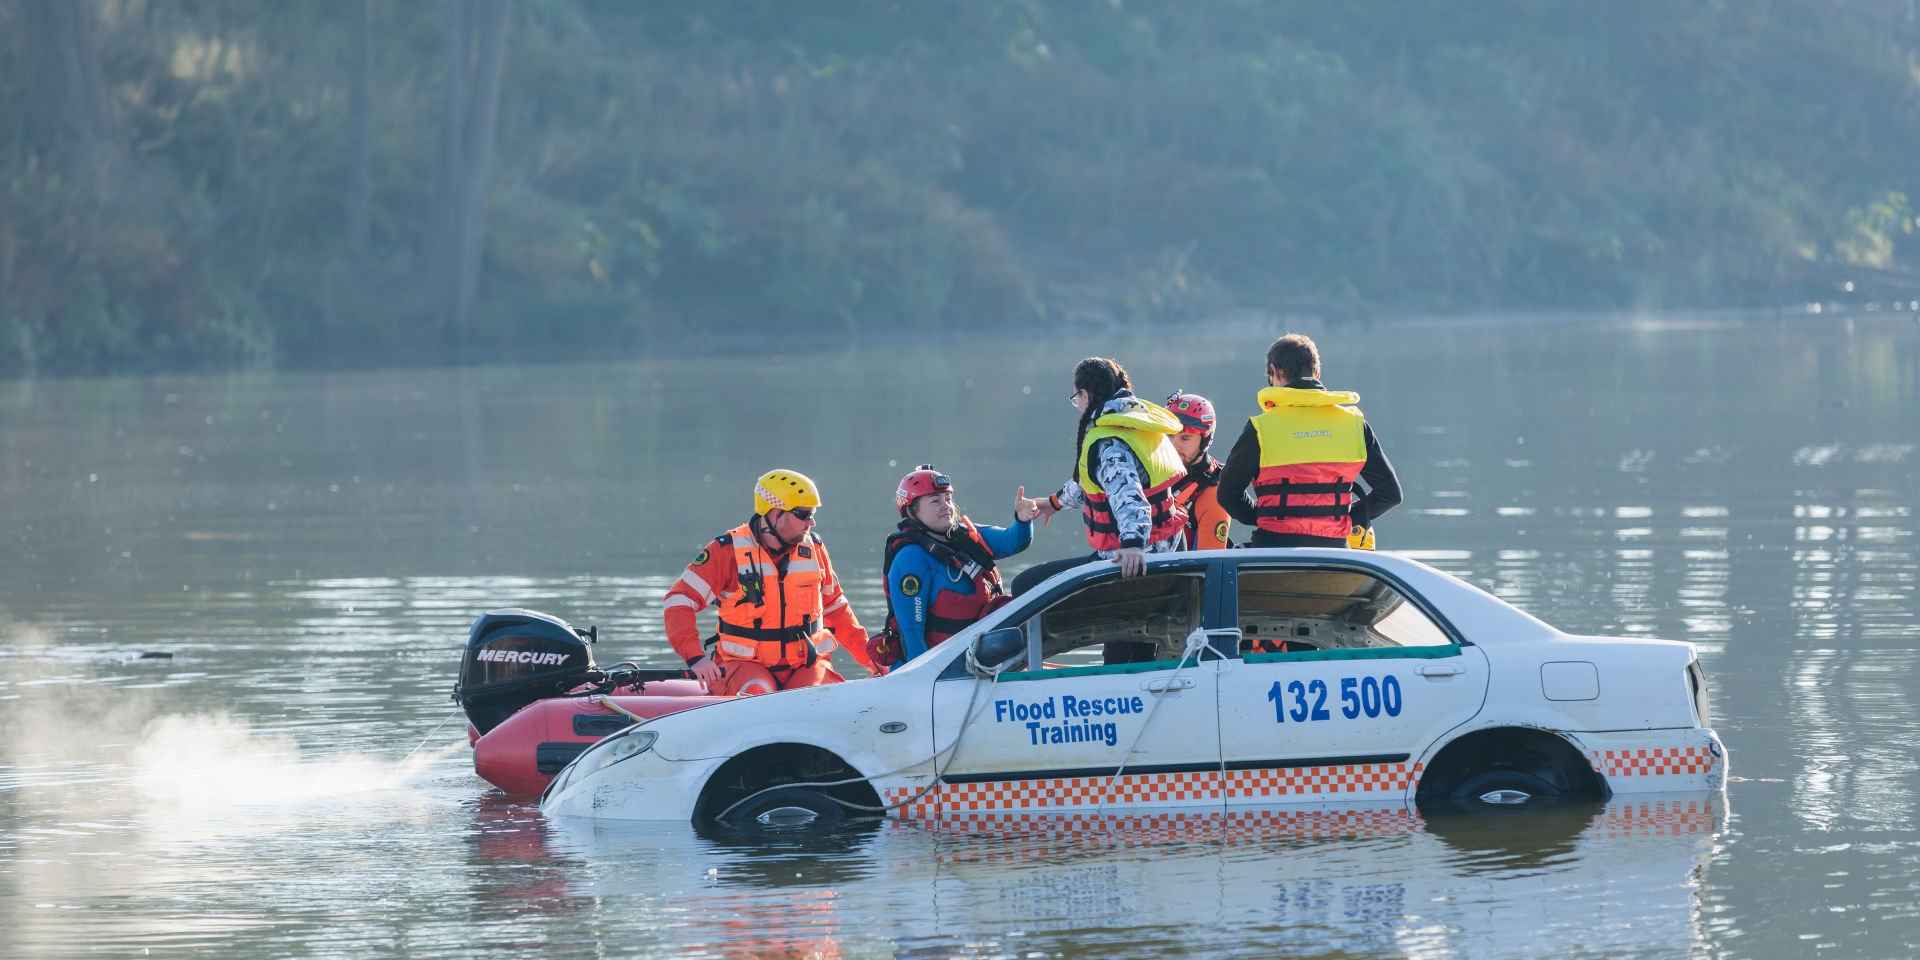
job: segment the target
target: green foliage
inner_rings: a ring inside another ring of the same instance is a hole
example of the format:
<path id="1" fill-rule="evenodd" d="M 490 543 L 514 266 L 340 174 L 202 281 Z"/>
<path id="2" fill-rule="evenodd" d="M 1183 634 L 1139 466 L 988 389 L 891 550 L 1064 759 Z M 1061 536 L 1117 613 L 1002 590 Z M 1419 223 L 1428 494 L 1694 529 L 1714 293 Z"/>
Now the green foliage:
<path id="1" fill-rule="evenodd" d="M 1445 0 L 1421 4 L 1149 4 L 1136 2 L 903 4 L 881 0 L 638 5 L 614 0 L 516 0 L 492 173 L 479 319 L 463 332 L 441 326 L 425 289 L 446 79 L 444 4 L 373 3 L 371 244 L 363 252 L 346 241 L 352 5 L 88 0 L 119 141 L 110 157 L 75 157 L 36 109 L 52 81 L 33 68 L 19 0 L 0 0 L 0 83 L 0 372 L 601 355 L 718 338 L 817 338 L 1020 326 L 1057 316 L 1154 325 L 1247 304 L 1284 309 L 1663 307 L 1770 303 L 1823 295 L 1842 271 L 1911 290 L 1920 265 L 1914 157 L 1920 145 L 1920 30 L 1874 5 L 1817 0 L 1676 4 L 1656 0 Z"/>
<path id="2" fill-rule="evenodd" d="M 1134 325 L 1148 326 L 1156 323 L 1197 319 L 1202 311 L 1220 308 L 1214 281 L 1193 268 L 1192 262 L 1196 247 L 1191 245 L 1183 250 L 1163 249 L 1150 266 L 1137 272 L 1121 289 L 1118 300 L 1122 316 Z"/>

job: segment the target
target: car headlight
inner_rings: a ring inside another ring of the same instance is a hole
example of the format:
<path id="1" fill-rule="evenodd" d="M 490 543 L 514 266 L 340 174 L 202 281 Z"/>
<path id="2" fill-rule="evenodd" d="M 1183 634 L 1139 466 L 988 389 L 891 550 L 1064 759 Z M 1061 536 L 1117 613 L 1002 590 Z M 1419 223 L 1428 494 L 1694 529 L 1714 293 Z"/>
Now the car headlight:
<path id="1" fill-rule="evenodd" d="M 650 750 L 659 735 L 653 730 L 631 729 L 627 732 L 609 736 L 592 746 L 573 761 L 555 780 L 550 792 L 565 788 L 565 784 L 584 778 L 618 763 L 640 755 Z"/>

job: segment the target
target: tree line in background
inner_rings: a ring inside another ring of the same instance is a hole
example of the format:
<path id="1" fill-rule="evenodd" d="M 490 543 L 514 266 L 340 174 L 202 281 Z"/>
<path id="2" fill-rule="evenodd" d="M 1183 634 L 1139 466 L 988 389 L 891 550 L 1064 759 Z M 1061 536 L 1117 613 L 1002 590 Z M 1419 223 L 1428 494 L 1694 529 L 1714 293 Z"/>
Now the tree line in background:
<path id="1" fill-rule="evenodd" d="M 1149 325 L 1240 307 L 1359 316 L 1384 312 L 1761 305 L 1827 297 L 1842 281 L 1919 297 L 1920 25 L 1907 1 L 1439 0 L 1433 3 L 881 2 L 630 3 L 623 0 L 365 0 L 266 4 L 244 0 L 0 0 L 0 373 L 610 356 L 719 338 L 793 340 L 1095 322 Z"/>

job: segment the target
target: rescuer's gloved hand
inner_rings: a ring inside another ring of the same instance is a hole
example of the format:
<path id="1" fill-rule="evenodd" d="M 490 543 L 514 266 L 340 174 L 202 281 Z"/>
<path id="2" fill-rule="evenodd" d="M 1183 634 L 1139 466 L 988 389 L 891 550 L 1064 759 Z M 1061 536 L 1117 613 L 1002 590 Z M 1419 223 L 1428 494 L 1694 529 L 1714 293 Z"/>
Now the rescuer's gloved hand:
<path id="1" fill-rule="evenodd" d="M 1353 549 L 1375 550 L 1375 532 L 1369 527 L 1355 526 L 1351 529 L 1348 539 L 1348 545 Z"/>
<path id="2" fill-rule="evenodd" d="M 875 674 L 884 673 L 884 668 L 894 663 L 900 654 L 899 642 L 889 633 L 884 631 L 870 636 L 867 642 L 868 660 L 876 667 L 881 669 Z"/>
<path id="3" fill-rule="evenodd" d="M 695 678 L 710 688 L 724 678 L 724 670 L 712 657 L 703 657 L 689 664 L 689 670 Z"/>

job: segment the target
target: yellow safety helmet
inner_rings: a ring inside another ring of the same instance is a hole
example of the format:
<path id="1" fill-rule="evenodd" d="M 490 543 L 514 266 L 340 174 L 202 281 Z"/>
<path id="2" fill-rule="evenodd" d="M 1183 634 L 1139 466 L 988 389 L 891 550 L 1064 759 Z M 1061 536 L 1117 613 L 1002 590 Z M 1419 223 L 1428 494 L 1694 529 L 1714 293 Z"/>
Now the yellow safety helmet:
<path id="1" fill-rule="evenodd" d="M 754 505 L 756 514 L 763 516 L 775 508 L 790 510 L 798 508 L 818 508 L 822 503 L 816 484 L 808 477 L 796 471 L 785 469 L 774 469 L 759 477 L 754 487 Z"/>

